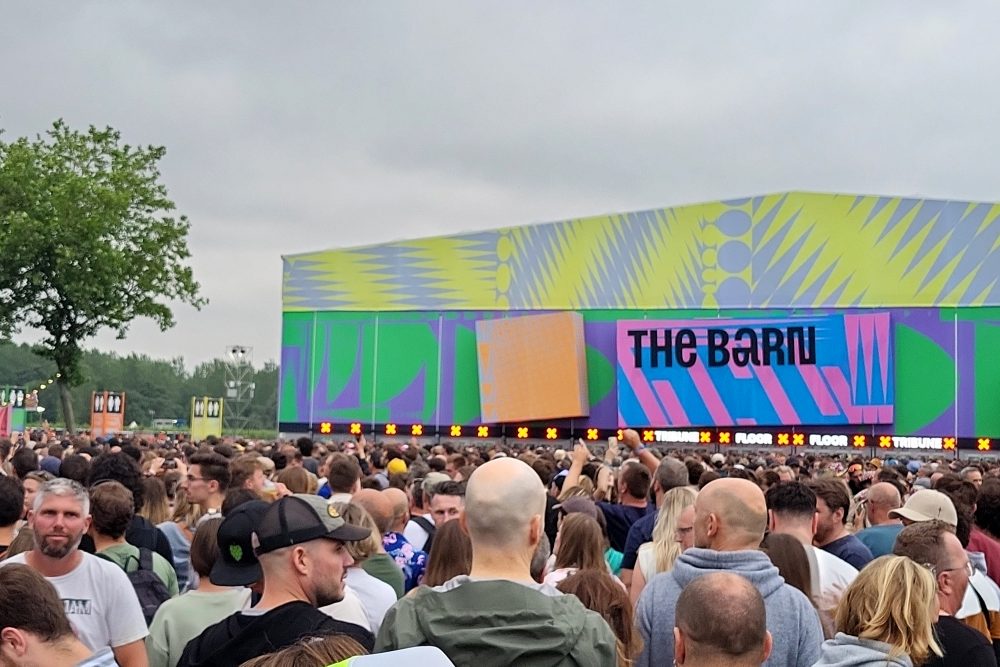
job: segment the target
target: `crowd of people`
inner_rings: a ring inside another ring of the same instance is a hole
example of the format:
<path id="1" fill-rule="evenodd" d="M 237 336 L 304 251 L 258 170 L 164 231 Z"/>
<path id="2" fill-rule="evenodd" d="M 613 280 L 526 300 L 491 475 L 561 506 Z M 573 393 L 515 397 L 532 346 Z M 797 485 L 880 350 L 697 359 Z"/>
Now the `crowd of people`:
<path id="1" fill-rule="evenodd" d="M 876 459 L 773 451 L 720 453 L 647 447 L 628 429 L 622 439 L 593 450 L 581 441 L 569 450 L 528 444 L 384 443 L 351 440 L 268 442 L 210 438 L 199 444 L 165 438 L 54 438 L 42 432 L 0 441 L 0 665 L 65 667 L 249 667 L 418 664 L 424 665 L 739 666 L 927 666 L 996 667 L 1000 648 L 1000 465 L 907 457 Z"/>

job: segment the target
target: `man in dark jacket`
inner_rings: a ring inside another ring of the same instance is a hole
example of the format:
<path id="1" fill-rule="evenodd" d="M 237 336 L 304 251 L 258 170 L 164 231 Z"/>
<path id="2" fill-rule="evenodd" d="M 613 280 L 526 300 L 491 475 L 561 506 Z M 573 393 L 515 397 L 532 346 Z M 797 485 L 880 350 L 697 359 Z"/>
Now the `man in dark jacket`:
<path id="1" fill-rule="evenodd" d="M 536 473 L 524 463 L 512 458 L 500 458 L 478 467 L 470 478 L 460 520 L 470 537 L 473 554 L 470 576 L 461 575 L 436 588 L 421 587 L 391 608 L 383 621 L 376 644 L 378 652 L 429 644 L 442 650 L 455 664 L 482 667 L 515 665 L 550 666 L 600 666 L 617 664 L 615 635 L 601 616 L 586 609 L 574 595 L 564 595 L 550 586 L 533 582 L 530 572 L 531 559 L 540 540 L 547 539 L 544 533 L 545 491 Z"/>
<path id="2" fill-rule="evenodd" d="M 275 502 L 264 514 L 254 534 L 255 549 L 264 577 L 264 593 L 259 603 L 251 609 L 239 612 L 206 629 L 201 635 L 187 644 L 177 667 L 237 667 L 247 660 L 285 647 L 304 637 L 344 633 L 371 651 L 375 640 L 370 632 L 356 625 L 335 620 L 316 609 L 343 600 L 345 571 L 354 563 L 343 543 L 367 538 L 371 532 L 367 529 L 347 524 L 332 506 L 318 496 L 292 495 Z M 235 561 L 250 557 L 237 548 L 229 554 Z"/>

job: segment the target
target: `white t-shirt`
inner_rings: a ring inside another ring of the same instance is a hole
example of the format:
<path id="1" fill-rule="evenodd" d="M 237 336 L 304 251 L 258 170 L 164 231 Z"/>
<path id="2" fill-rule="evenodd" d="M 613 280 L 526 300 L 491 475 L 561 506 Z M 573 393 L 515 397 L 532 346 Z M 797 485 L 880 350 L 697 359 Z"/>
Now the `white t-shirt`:
<path id="1" fill-rule="evenodd" d="M 980 597 L 985 603 L 988 611 L 1000 611 L 1000 596 L 997 591 L 997 585 L 978 568 L 970 579 L 961 608 L 953 615 L 959 619 L 964 619 L 982 612 L 982 607 L 980 603 Z"/>
<path id="2" fill-rule="evenodd" d="M 112 651 L 111 648 L 106 648 L 82 662 L 77 664 L 76 667 L 118 667 L 118 664 Z"/>
<path id="3" fill-rule="evenodd" d="M 337 620 L 353 624 L 362 627 L 366 630 L 371 631 L 370 623 L 363 605 L 357 594 L 347 585 L 344 586 L 344 598 L 339 602 L 324 606 L 319 608 L 320 611 Z"/>
<path id="4" fill-rule="evenodd" d="M 656 570 L 656 555 L 653 542 L 648 542 L 641 545 L 637 553 L 637 565 L 641 571 L 647 583 L 658 573 Z"/>
<path id="5" fill-rule="evenodd" d="M 391 585 L 371 575 L 359 566 L 347 568 L 346 582 L 358 596 L 365 610 L 372 633 L 377 635 L 383 620 L 387 612 L 397 601 L 395 591 Z"/>
<path id="6" fill-rule="evenodd" d="M 839 598 L 846 589 L 848 585 L 854 581 L 858 574 L 858 570 L 842 559 L 822 549 L 813 546 L 811 548 L 815 556 L 818 569 L 819 586 L 818 590 L 814 590 L 814 595 L 835 595 Z"/>
<path id="7" fill-rule="evenodd" d="M 411 519 L 404 528 L 403 534 L 407 541 L 412 545 L 415 550 L 423 550 L 426 543 L 429 538 L 429 533 L 412 519 Z M 421 516 L 433 525 L 435 524 L 433 516 L 429 513 Z"/>
<path id="8" fill-rule="evenodd" d="M 119 647 L 145 638 L 148 633 L 142 610 L 132 585 L 124 571 L 113 563 L 81 551 L 82 558 L 80 565 L 64 576 L 45 578 L 54 586 L 63 602 L 66 614 L 81 642 L 94 651 L 100 651 L 106 647 Z M 26 564 L 26 553 L 22 553 L 0 563 L 1 567 L 13 563 Z"/>

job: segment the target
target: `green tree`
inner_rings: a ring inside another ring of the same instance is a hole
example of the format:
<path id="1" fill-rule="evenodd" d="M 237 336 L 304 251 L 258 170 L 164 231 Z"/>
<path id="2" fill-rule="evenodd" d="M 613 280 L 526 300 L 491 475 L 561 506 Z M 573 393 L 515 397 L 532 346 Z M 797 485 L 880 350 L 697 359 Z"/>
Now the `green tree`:
<path id="1" fill-rule="evenodd" d="M 37 353 L 53 361 L 60 374 L 58 381 L 63 416 L 70 433 L 75 427 L 71 387 L 82 384 L 82 343 L 102 329 L 111 328 L 123 339 L 132 321 L 140 317 L 152 318 L 164 331 L 174 324 L 171 302 L 185 302 L 199 309 L 205 302 L 186 260 L 190 257 L 186 238 L 191 225 L 185 216 L 174 216 L 175 207 L 160 179 L 158 164 L 166 152 L 162 146 L 135 147 L 121 142 L 120 133 L 111 128 L 73 131 L 60 119 L 42 136 L 0 143 L 0 288 L 0 337 L 28 328 L 44 334 Z"/>

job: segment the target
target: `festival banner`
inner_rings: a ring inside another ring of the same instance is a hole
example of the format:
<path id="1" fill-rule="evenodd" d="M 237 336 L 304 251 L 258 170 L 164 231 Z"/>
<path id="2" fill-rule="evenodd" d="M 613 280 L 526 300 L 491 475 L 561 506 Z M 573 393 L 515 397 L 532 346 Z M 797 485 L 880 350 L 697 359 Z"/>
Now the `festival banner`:
<path id="1" fill-rule="evenodd" d="M 223 399 L 210 397 L 192 397 L 191 435 L 192 441 L 199 442 L 211 435 L 221 437 L 223 428 Z"/>
<path id="2" fill-rule="evenodd" d="M 92 393 L 90 422 L 91 426 L 91 434 L 96 437 L 103 437 L 118 434 L 124 432 L 125 400 L 125 392 L 96 391 Z"/>
<path id="3" fill-rule="evenodd" d="M 707 426 L 892 424 L 894 415 L 893 347 L 889 312 L 772 319 L 660 320 L 622 320 L 617 322 L 617 375 L 619 426 Z"/>
<path id="4" fill-rule="evenodd" d="M 7 437 L 12 433 L 23 433 L 26 427 L 26 407 L 25 403 L 27 395 L 23 387 L 15 387 L 5 386 L 0 388 L 0 437 Z"/>

